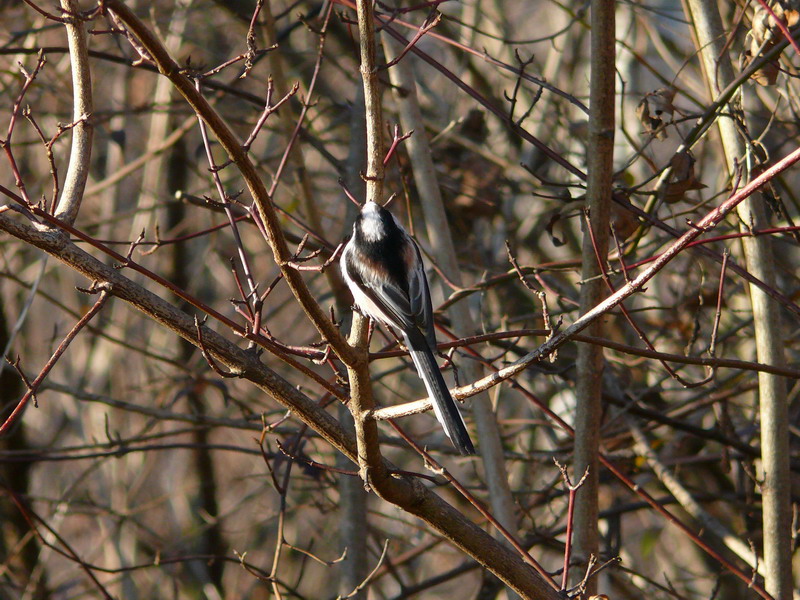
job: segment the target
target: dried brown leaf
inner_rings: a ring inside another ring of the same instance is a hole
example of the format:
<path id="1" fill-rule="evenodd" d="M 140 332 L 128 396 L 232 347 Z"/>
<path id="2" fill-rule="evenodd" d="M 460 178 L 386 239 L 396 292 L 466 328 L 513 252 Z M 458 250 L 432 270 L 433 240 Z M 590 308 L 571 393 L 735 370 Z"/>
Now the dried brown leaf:
<path id="1" fill-rule="evenodd" d="M 639 222 L 632 212 L 616 204 L 612 204 L 611 211 L 611 225 L 619 241 L 622 242 L 630 238 L 637 230 L 639 226 Z"/>
<path id="2" fill-rule="evenodd" d="M 669 87 L 665 87 L 649 93 L 645 95 L 636 108 L 636 114 L 644 129 L 643 133 L 654 135 L 659 139 L 666 139 L 668 135 L 666 129 L 666 125 L 672 122 L 673 116 L 675 109 L 673 102 L 676 93 L 674 88 Z"/>
<path id="3" fill-rule="evenodd" d="M 706 186 L 697 179 L 694 168 L 696 160 L 688 150 L 675 155 L 670 162 L 672 169 L 672 174 L 669 181 L 666 186 L 665 197 L 665 201 L 669 203 L 674 203 L 684 199 L 686 192 L 705 188 Z"/>
<path id="4" fill-rule="evenodd" d="M 785 9 L 778 3 L 772 7 L 775 17 L 762 7 L 757 8 L 752 21 L 751 28 L 746 35 L 749 40 L 748 49 L 743 53 L 742 64 L 744 68 L 757 57 L 773 48 L 782 37 L 775 18 L 776 17 L 790 28 L 800 20 L 800 14 L 797 10 Z M 774 85 L 780 72 L 779 61 L 780 56 L 775 58 L 753 74 L 752 79 L 762 86 Z"/>

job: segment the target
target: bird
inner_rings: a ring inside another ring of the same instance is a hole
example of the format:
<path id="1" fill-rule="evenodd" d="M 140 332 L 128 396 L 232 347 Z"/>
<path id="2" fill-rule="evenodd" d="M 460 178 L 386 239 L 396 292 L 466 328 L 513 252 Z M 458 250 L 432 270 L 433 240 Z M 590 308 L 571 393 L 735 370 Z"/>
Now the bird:
<path id="1" fill-rule="evenodd" d="M 400 332 L 414 364 L 432 402 L 435 414 L 449 439 L 462 456 L 474 455 L 475 451 L 463 418 L 446 384 L 434 355 L 436 343 L 433 321 L 433 312 L 429 287 L 418 245 L 389 210 L 370 200 L 364 204 L 354 223 L 352 235 L 342 251 L 340 262 L 342 275 L 354 298 L 356 307 L 361 313 Z"/>

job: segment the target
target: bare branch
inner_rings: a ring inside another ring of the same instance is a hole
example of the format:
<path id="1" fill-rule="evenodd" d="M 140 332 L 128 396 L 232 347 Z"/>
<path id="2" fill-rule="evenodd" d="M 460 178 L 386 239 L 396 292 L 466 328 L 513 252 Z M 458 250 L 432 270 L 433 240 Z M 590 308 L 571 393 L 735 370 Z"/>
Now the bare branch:
<path id="1" fill-rule="evenodd" d="M 74 16 L 78 14 L 78 6 L 76 0 L 61 0 L 61 5 L 66 14 L 71 15 L 65 19 L 70 54 L 73 88 L 73 115 L 72 142 L 69 162 L 60 198 L 56 205 L 55 216 L 70 225 L 75 222 L 89 175 L 93 134 L 91 119 L 93 108 L 91 75 L 89 64 L 87 37 L 84 21 Z"/>

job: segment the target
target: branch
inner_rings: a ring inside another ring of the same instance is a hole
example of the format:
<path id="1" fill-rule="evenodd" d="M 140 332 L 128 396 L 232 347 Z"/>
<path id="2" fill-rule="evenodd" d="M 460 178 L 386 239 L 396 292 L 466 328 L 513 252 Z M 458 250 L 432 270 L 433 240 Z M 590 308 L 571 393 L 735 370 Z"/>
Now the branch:
<path id="1" fill-rule="evenodd" d="M 257 170 L 240 142 L 217 113 L 183 73 L 156 36 L 121 0 L 106 0 L 105 8 L 112 10 L 137 38 L 150 55 L 161 73 L 169 78 L 188 103 L 206 123 L 243 177 L 263 223 L 274 258 L 288 285 L 309 319 L 345 364 L 357 362 L 359 358 L 341 335 L 338 329 L 318 304 L 306 285 L 301 273 L 288 264 L 292 258 L 274 206 Z"/>
<path id="2" fill-rule="evenodd" d="M 592 0 L 591 5 L 591 63 L 589 132 L 586 156 L 588 169 L 586 203 L 587 218 L 583 222 L 582 263 L 581 278 L 584 282 L 580 289 L 580 312 L 586 314 L 603 299 L 603 281 L 597 275 L 605 273 L 609 239 L 609 221 L 611 208 L 615 119 L 615 4 L 606 0 Z M 599 553 L 598 512 L 600 427 L 602 423 L 602 404 L 604 357 L 602 347 L 588 344 L 578 344 L 577 363 L 574 462 L 574 473 L 586 473 L 584 483 L 574 496 L 574 551 L 577 559 L 583 563 Z M 595 319 L 587 327 L 589 335 L 601 337 L 604 331 L 602 319 Z M 589 595 L 596 593 L 597 583 L 595 579 L 587 582 Z"/>
<path id="3" fill-rule="evenodd" d="M 405 141 L 417 190 L 426 190 L 421 201 L 428 237 L 435 259 L 454 287 L 460 288 L 462 284 L 461 271 L 436 172 L 421 110 L 411 60 L 401 60 L 389 70 L 402 127 L 406 131 L 419 132 Z M 505 463 L 503 442 L 491 400 L 486 394 L 480 394 L 471 404 L 471 410 L 477 433 L 478 448 L 486 475 L 486 481 L 493 513 L 504 528 L 516 534 L 518 530 L 517 504 L 511 494 L 508 472 Z M 479 329 L 467 303 L 458 303 L 450 306 L 448 312 L 457 336 L 471 335 Z M 382 37 L 387 59 L 398 60 L 403 48 L 385 33 Z M 469 381 L 480 379 L 485 372 L 478 361 L 466 361 L 463 368 L 465 378 Z M 442 286 L 445 297 L 451 292 L 442 277 Z"/>
<path id="4" fill-rule="evenodd" d="M 93 111 L 92 88 L 88 57 L 87 35 L 84 21 L 77 17 L 79 9 L 75 0 L 61 0 L 61 5 L 67 15 L 64 19 L 67 32 L 73 85 L 73 121 L 75 125 L 72 131 L 72 140 L 69 163 L 60 199 L 56 207 L 55 216 L 69 224 L 74 223 L 79 210 L 90 169 L 93 132 L 91 117 Z"/>
<path id="5" fill-rule="evenodd" d="M 96 302 L 76 324 L 59 345 L 39 374 L 28 386 L 27 391 L 9 416 L 0 427 L 0 436 L 6 433 L 19 419 L 31 398 L 34 398 L 34 404 L 36 404 L 35 396 L 36 392 L 49 373 L 77 335 L 104 306 L 109 297 L 108 289 L 101 289 L 100 296 Z"/>
<path id="6" fill-rule="evenodd" d="M 782 377 L 761 373 L 758 377 L 761 443 L 764 480 L 761 485 L 765 584 L 765 589 L 777 599 L 789 598 L 794 590 L 792 568 L 792 510 L 789 459 L 789 418 L 786 383 Z M 730 54 L 724 46 L 725 32 L 717 4 L 698 0 L 689 0 L 685 5 L 694 27 L 699 52 L 703 61 L 706 84 L 712 96 L 719 87 L 729 86 L 736 78 Z M 761 362 L 781 367 L 785 362 L 784 349 L 784 329 L 777 303 L 760 289 L 751 284 L 750 291 L 757 358 Z M 752 172 L 752 148 L 747 147 L 740 133 L 742 127 L 747 128 L 737 99 L 732 98 L 726 107 L 727 116 L 717 119 L 729 175 L 735 174 L 741 156 L 745 156 L 748 174 Z M 768 237 L 744 237 L 742 243 L 747 270 L 773 290 L 777 281 L 774 253 Z M 762 229 L 770 225 L 765 204 L 761 199 L 748 199 L 737 207 L 741 229 Z"/>
<path id="7" fill-rule="evenodd" d="M 561 330 L 539 347 L 509 365 L 490 375 L 461 388 L 461 394 L 470 395 L 489 388 L 504 380 L 513 377 L 525 369 L 532 363 L 540 360 L 549 355 L 568 340 L 638 291 L 675 257 L 701 235 L 717 225 L 743 201 L 776 176 L 800 161 L 800 147 L 768 169 L 734 194 L 688 229 L 662 254 L 655 260 L 651 266 L 567 327 Z"/>
<path id="8" fill-rule="evenodd" d="M 430 527 L 470 555 L 512 587 L 524 594 L 546 600 L 559 600 L 559 596 L 547 586 L 542 587 L 541 579 L 522 560 L 518 555 L 496 541 L 457 510 L 428 489 L 422 482 L 409 475 L 398 474 L 392 465 L 383 460 L 383 476 L 371 481 L 384 498 L 424 521 Z M 58 232 L 41 231 L 20 222 L 8 211 L 0 212 L 0 230 L 46 252 L 98 284 L 109 284 L 111 293 L 197 347 L 199 343 L 193 318 L 166 301 L 124 276 L 122 271 L 106 265 L 72 243 L 67 236 Z M 246 351 L 212 330 L 203 329 L 203 346 L 216 361 L 255 385 L 291 411 L 299 419 L 317 432 L 352 462 L 357 462 L 356 438 L 344 430 L 337 420 L 315 402 L 260 361 L 255 353 Z"/>
<path id="9" fill-rule="evenodd" d="M 366 142 L 367 149 L 366 200 L 381 203 L 384 172 L 383 157 L 381 92 L 375 67 L 376 55 L 374 23 L 372 0 L 358 0 L 358 25 L 360 44 L 360 68 L 365 98 Z M 377 423 L 368 416 L 374 408 L 374 401 L 368 362 L 364 360 L 361 364 L 348 365 L 351 397 L 349 408 L 353 416 L 358 447 L 359 469 L 365 486 L 371 486 L 374 478 L 376 492 L 383 497 L 386 489 L 380 484 L 389 480 L 382 464 L 378 438 Z M 366 356 L 368 344 L 368 319 L 354 311 L 349 341 L 362 355 Z"/>

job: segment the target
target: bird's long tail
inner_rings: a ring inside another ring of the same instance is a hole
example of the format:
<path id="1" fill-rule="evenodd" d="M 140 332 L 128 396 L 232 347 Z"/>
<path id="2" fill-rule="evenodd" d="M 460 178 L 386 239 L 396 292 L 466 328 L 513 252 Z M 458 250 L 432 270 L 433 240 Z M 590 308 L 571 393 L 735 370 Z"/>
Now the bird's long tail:
<path id="1" fill-rule="evenodd" d="M 444 431 L 461 455 L 475 455 L 475 449 L 466 428 L 465 423 L 456 403 L 451 395 L 430 347 L 426 339 L 421 332 L 415 330 L 404 334 L 405 341 L 417 371 L 425 386 L 433 405 L 434 412 Z"/>

